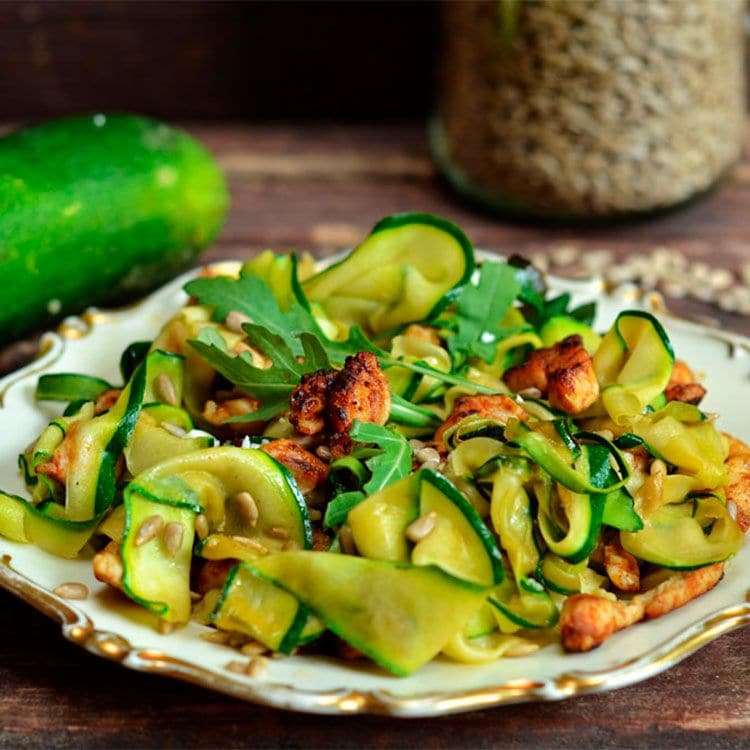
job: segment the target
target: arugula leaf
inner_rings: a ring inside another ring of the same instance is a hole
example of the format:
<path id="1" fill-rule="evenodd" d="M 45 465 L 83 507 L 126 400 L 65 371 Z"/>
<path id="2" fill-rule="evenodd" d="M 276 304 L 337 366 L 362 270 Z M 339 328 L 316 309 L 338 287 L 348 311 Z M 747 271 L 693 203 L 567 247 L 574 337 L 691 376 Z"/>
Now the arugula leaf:
<path id="1" fill-rule="evenodd" d="M 376 424 L 356 421 L 350 431 L 350 435 L 355 441 L 375 444 L 381 449 L 365 462 L 371 473 L 371 478 L 363 487 L 364 492 L 369 495 L 410 474 L 412 469 L 412 451 L 407 439 L 393 430 Z"/>
<path id="2" fill-rule="evenodd" d="M 317 334 L 318 328 L 311 314 L 295 300 L 290 306 L 287 312 L 282 311 L 269 285 L 260 278 L 253 276 L 241 276 L 236 279 L 224 276 L 193 279 L 183 287 L 187 293 L 197 298 L 201 303 L 215 308 L 215 318 L 223 322 L 230 311 L 238 311 L 248 316 L 256 326 L 263 327 L 280 337 L 295 354 L 301 354 L 300 343 L 295 334 L 305 331 Z"/>
<path id="3" fill-rule="evenodd" d="M 226 422 L 247 422 L 270 418 L 287 408 L 290 395 L 304 374 L 331 367 L 322 345 L 312 333 L 304 332 L 298 335 L 299 346 L 304 355 L 298 357 L 282 337 L 259 325 L 252 323 L 243 326 L 257 348 L 272 360 L 269 368 L 261 368 L 254 365 L 250 354 L 245 351 L 234 357 L 227 351 L 226 344 L 221 336 L 214 328 L 206 327 L 200 331 L 197 339 L 189 341 L 190 345 L 220 373 L 237 387 L 262 402 L 262 407 L 251 413 L 230 418 Z"/>
<path id="4" fill-rule="evenodd" d="M 521 289 L 516 269 L 505 263 L 486 261 L 481 265 L 477 283 L 464 286 L 457 300 L 455 317 L 456 330 L 447 340 L 454 362 L 462 362 L 470 356 L 478 356 L 490 363 L 495 356 L 499 325 Z"/>
<path id="5" fill-rule="evenodd" d="M 519 301 L 524 305 L 524 316 L 534 327 L 538 331 L 549 318 L 560 316 L 569 316 L 587 325 L 592 325 L 596 310 L 596 303 L 587 303 L 570 310 L 568 309 L 571 299 L 570 293 L 564 293 L 550 299 L 546 298 L 547 287 L 541 272 L 527 260 L 517 255 L 513 255 L 507 263 L 516 269 L 517 279 L 521 286 L 518 296 Z"/>
<path id="6" fill-rule="evenodd" d="M 411 427 L 419 427 L 426 428 L 433 431 L 439 427 L 442 420 L 438 417 L 436 413 L 424 407 L 414 404 L 395 393 L 391 393 L 391 405 L 390 420 L 397 423 Z"/>
<path id="7" fill-rule="evenodd" d="M 333 498 L 327 506 L 323 522 L 324 528 L 330 528 L 342 524 L 346 521 L 349 511 L 365 499 L 365 494 L 360 491 L 348 491 L 340 493 Z"/>

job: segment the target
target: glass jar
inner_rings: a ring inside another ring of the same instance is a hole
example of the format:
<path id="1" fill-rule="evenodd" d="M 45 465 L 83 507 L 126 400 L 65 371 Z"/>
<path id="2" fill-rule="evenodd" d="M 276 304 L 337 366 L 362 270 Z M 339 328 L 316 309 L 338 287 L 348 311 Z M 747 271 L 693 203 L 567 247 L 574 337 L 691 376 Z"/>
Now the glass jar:
<path id="1" fill-rule="evenodd" d="M 741 153 L 745 113 L 743 0 L 489 0 L 444 3 L 438 110 L 430 125 L 433 152 L 448 179 L 459 191 L 495 209 L 513 213 L 567 219 L 586 219 L 648 213 L 678 204 L 709 189 Z"/>

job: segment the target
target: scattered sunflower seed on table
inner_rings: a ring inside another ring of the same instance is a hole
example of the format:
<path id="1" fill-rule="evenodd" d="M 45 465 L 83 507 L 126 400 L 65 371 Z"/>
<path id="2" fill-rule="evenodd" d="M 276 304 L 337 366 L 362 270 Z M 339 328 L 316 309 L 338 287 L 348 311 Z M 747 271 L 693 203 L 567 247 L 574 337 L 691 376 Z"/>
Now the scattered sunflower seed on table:
<path id="1" fill-rule="evenodd" d="M 540 270 L 549 270 L 560 275 L 590 275 L 601 274 L 607 282 L 616 285 L 628 282 L 636 283 L 648 290 L 659 290 L 672 299 L 687 298 L 714 305 L 723 311 L 750 316 L 750 263 L 745 263 L 735 271 L 721 267 L 713 267 L 706 261 L 692 260 L 680 251 L 661 246 L 654 247 L 651 251 L 618 261 L 612 251 L 598 248 L 584 251 L 572 244 L 562 244 L 551 251 L 548 255 L 537 253 L 532 255 L 531 260 Z"/>

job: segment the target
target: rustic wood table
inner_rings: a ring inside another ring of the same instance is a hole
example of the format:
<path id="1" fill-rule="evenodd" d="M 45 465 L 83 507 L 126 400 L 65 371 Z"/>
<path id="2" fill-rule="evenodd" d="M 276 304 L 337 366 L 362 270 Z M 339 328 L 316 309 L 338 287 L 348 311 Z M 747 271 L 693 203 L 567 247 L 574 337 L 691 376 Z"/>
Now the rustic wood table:
<path id="1" fill-rule="evenodd" d="M 0 746 L 5 747 L 511 747 L 750 747 L 750 628 L 725 635 L 672 669 L 644 683 L 621 690 L 557 703 L 517 705 L 431 720 L 402 720 L 374 717 L 323 717 L 292 714 L 240 702 L 193 686 L 132 672 L 94 657 L 63 640 L 58 625 L 1 591 L 2 617 L 0 649 Z M 446 215 L 465 229 L 475 245 L 506 253 L 549 253 L 565 244 L 586 250 L 609 249 L 620 259 L 666 246 L 713 265 L 736 269 L 750 260 L 750 161 L 744 160 L 717 191 L 681 211 L 643 222 L 598 228 L 556 228 L 514 224 L 484 214 L 458 200 L 441 183 L 429 158 L 423 127 L 267 126 L 203 126 L 190 129 L 217 154 L 229 176 L 234 204 L 222 237 L 201 259 L 246 258 L 264 247 L 305 249 L 322 256 L 355 243 L 381 216 L 407 209 Z M 676 299 L 670 306 L 683 314 L 713 318 L 721 327 L 750 335 L 750 318 L 727 314 L 705 304 Z M 0 354 L 0 374 L 19 365 L 34 352 L 33 340 Z"/>

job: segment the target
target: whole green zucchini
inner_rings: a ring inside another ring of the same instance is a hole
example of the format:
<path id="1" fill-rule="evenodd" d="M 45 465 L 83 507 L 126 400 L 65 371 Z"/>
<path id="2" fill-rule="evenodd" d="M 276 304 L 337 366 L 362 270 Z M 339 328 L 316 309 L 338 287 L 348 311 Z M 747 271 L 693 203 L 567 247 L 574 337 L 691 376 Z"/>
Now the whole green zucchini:
<path id="1" fill-rule="evenodd" d="M 53 121 L 22 130 L 0 139 L 0 344 L 7 343 L 90 304 L 117 303 L 157 286 L 188 266 L 198 252 L 214 238 L 224 219 L 228 205 L 228 194 L 224 178 L 212 157 L 190 135 L 164 124 L 136 116 L 100 114 Z"/>

